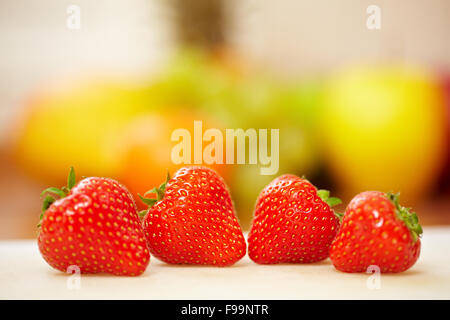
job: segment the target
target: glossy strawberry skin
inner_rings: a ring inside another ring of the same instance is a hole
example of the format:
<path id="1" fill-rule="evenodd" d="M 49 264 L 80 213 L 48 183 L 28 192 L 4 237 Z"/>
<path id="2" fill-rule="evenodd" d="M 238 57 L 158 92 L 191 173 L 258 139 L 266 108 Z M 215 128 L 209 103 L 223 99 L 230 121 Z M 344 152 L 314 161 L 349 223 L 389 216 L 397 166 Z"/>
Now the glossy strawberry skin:
<path id="1" fill-rule="evenodd" d="M 192 166 L 180 168 L 166 186 L 164 198 L 149 209 L 143 221 L 144 228 L 151 254 L 165 262 L 173 264 L 197 264 L 219 266 L 225 266 L 232 265 L 243 257 L 246 252 L 246 243 L 240 226 L 237 219 L 231 197 L 223 179 L 214 171 L 208 168 Z"/>
<path id="2" fill-rule="evenodd" d="M 395 273 L 407 270 L 416 262 L 420 254 L 421 243 L 420 239 L 414 240 L 410 231 L 402 220 L 397 218 L 394 205 L 387 197 L 385 193 L 374 191 L 368 191 L 355 196 L 348 206 L 344 215 L 341 228 L 331 247 L 330 257 L 336 269 L 346 272 L 366 272 L 368 267 L 372 265 L 378 266 L 383 273 Z"/>
<path id="3" fill-rule="evenodd" d="M 144 272 L 149 262 L 150 257 L 145 238 L 133 198 L 127 190 L 117 182 L 111 179 L 91 177 L 80 181 L 70 192 L 68 196 L 53 203 L 44 213 L 38 238 L 38 245 L 43 258 L 53 267 L 66 273 L 68 266 L 75 265 L 80 268 L 81 273 L 109 273 L 117 275 L 137 276 Z"/>
<path id="4" fill-rule="evenodd" d="M 339 221 L 330 206 L 317 195 L 317 189 L 308 181 L 292 175 L 285 175 L 277 178 L 264 188 L 257 200 L 252 227 L 248 237 L 249 251 L 249 257 L 257 263 L 263 264 L 286 263 L 311 263 L 326 259 L 329 254 L 329 247 L 337 232 L 339 225 Z"/>

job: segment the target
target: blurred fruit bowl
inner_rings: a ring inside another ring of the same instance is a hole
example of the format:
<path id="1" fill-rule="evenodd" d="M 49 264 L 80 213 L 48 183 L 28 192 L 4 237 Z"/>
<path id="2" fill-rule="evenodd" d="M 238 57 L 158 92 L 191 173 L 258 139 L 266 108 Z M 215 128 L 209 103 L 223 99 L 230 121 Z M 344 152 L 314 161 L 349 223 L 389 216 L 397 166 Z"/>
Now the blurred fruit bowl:
<path id="1" fill-rule="evenodd" d="M 20 167 L 32 176 L 50 185 L 63 185 L 67 170 L 71 166 L 75 166 L 80 176 L 106 176 L 116 178 L 125 183 L 134 194 L 145 192 L 163 181 L 167 171 L 174 172 L 179 166 L 173 164 L 170 158 L 171 148 L 177 143 L 170 141 L 170 134 L 177 128 L 193 129 L 193 120 L 203 120 L 205 128 L 280 129 L 280 169 L 278 173 L 312 174 L 320 167 L 320 159 L 314 131 L 322 85 L 314 82 L 287 82 L 261 72 L 245 72 L 238 60 L 227 55 L 207 56 L 198 52 L 183 52 L 169 61 L 159 74 L 143 82 L 130 83 L 128 79 L 88 79 L 42 90 L 31 98 L 14 132 L 13 153 Z M 254 200 L 259 192 L 274 176 L 257 177 L 259 166 L 213 165 L 215 169 L 228 181 L 240 204 L 244 224 L 248 225 L 251 218 Z"/>

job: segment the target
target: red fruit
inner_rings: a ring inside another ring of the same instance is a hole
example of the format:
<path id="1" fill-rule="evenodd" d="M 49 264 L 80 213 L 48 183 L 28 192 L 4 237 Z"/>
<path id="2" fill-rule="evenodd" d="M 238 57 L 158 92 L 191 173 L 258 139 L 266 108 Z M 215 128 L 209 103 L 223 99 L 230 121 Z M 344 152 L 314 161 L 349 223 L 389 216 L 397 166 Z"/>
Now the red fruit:
<path id="1" fill-rule="evenodd" d="M 60 196 L 58 201 L 49 195 L 45 198 L 38 239 L 39 249 L 44 259 L 54 268 L 66 272 L 68 267 L 74 265 L 79 267 L 81 273 L 94 273 L 103 272 L 118 275 L 136 276 L 144 272 L 149 262 L 150 257 L 141 225 L 134 201 L 128 190 L 113 179 L 92 177 L 84 179 L 75 186 L 75 178 L 73 169 L 70 170 L 68 186 L 61 189 L 53 188 L 46 189 L 43 194 L 48 193 Z"/>
<path id="2" fill-rule="evenodd" d="M 246 243 L 240 226 L 236 217 L 234 207 L 228 190 L 222 178 L 214 170 L 204 167 L 193 167 L 180 168 L 173 178 L 150 192 L 157 192 L 157 199 L 140 198 L 151 206 L 148 211 L 143 221 L 144 230 L 151 253 L 162 261 L 174 264 L 197 264 L 221 266 L 227 266 L 233 264 L 242 258 L 246 252 Z"/>
<path id="3" fill-rule="evenodd" d="M 398 195 L 388 194 L 376 191 L 368 191 L 356 195 L 349 204 L 344 215 L 341 228 L 331 247 L 330 257 L 334 265 L 338 270 L 346 272 L 366 272 L 367 268 L 372 265 L 378 266 L 381 272 L 401 272 L 410 268 L 419 258 L 421 243 L 419 237 L 423 231 L 416 215 L 398 204 Z"/>
<path id="4" fill-rule="evenodd" d="M 339 226 L 339 219 L 330 207 L 341 202 L 336 198 L 328 198 L 329 192 L 325 190 L 317 190 L 309 181 L 293 175 L 284 175 L 277 178 L 264 188 L 257 200 L 253 221 L 248 241 L 249 245 L 249 257 L 257 263 L 265 264 L 282 263 L 308 263 L 320 261 L 328 257 L 330 245 L 336 234 Z"/>

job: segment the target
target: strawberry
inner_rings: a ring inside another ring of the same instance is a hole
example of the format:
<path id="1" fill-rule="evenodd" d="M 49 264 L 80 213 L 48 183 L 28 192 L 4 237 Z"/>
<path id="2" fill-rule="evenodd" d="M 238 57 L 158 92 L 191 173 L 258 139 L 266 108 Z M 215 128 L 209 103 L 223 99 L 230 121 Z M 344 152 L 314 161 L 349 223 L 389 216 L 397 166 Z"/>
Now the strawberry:
<path id="1" fill-rule="evenodd" d="M 156 192 L 157 198 L 145 198 L 141 196 L 142 201 L 150 206 L 143 220 L 143 225 L 149 248 L 151 253 L 160 260 L 173 264 L 198 264 L 220 266 L 232 265 L 243 257 L 246 252 L 246 243 L 240 226 L 237 219 L 231 197 L 225 182 L 214 170 L 205 167 L 191 166 L 179 169 L 171 180 L 168 175 L 166 183 L 148 192 Z"/>
<path id="2" fill-rule="evenodd" d="M 116 181 L 111 179 L 94 177 L 86 178 L 75 185 L 75 175 L 72 167 L 68 181 L 68 186 L 61 189 L 51 188 L 44 190 L 45 197 L 38 238 L 39 249 L 44 259 L 53 267 L 64 272 L 72 265 L 78 266 L 81 273 L 96 273 L 103 272 L 118 275 L 136 276 L 144 272 L 149 262 L 150 257 L 146 242 L 134 201 L 127 189 Z M 55 200 L 54 196 L 59 196 L 61 199 Z"/>
<path id="3" fill-rule="evenodd" d="M 410 268 L 417 260 L 420 253 L 421 243 L 419 238 L 422 233 L 422 229 L 418 221 L 417 215 L 399 204 L 397 195 L 375 191 L 367 191 L 359 194 L 353 198 L 346 209 L 339 232 L 332 244 L 330 255 L 332 262 L 338 270 L 346 272 L 365 272 L 370 265 L 375 265 L 379 267 L 381 272 L 401 272 Z"/>
<path id="4" fill-rule="evenodd" d="M 339 219 L 335 214 L 331 207 L 342 202 L 337 198 L 329 197 L 329 192 L 325 190 L 317 190 L 308 180 L 292 175 L 284 175 L 277 178 L 264 188 L 257 200 L 251 229 L 248 240 L 249 248 L 249 257 L 257 263 L 265 264 L 284 263 L 308 263 L 315 262 L 328 258 L 329 248 L 338 230 L 339 224 Z"/>

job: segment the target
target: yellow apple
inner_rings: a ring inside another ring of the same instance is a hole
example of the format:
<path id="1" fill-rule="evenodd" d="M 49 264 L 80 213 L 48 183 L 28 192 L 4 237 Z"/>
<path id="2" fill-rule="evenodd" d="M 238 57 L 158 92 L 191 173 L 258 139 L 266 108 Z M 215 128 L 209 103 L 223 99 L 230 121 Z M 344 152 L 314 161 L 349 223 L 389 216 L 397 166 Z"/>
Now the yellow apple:
<path id="1" fill-rule="evenodd" d="M 325 92 L 320 124 L 321 140 L 325 159 L 337 183 L 347 198 L 364 190 L 375 190 L 401 192 L 403 200 L 409 203 L 415 203 L 429 192 L 442 168 L 446 145 L 445 136 L 443 97 L 435 75 L 418 67 L 389 65 L 391 66 L 359 66 L 344 70 L 332 77 Z"/>

